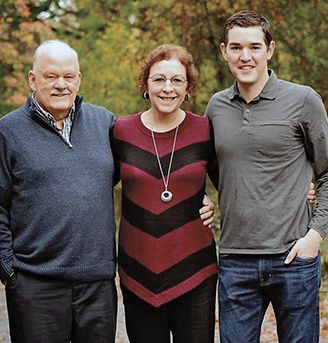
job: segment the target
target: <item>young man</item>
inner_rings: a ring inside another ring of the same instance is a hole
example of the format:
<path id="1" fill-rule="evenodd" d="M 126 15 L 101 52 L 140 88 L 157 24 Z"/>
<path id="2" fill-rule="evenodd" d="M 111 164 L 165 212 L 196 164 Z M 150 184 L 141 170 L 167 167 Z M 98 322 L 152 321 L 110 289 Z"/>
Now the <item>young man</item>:
<path id="1" fill-rule="evenodd" d="M 221 227 L 219 269 L 219 306 L 221 343 L 260 342 L 261 324 L 268 305 L 272 303 L 276 316 L 278 336 L 281 343 L 313 343 L 319 341 L 319 299 L 320 271 L 319 244 L 328 233 L 328 125 L 326 113 L 321 99 L 313 89 L 278 79 L 272 70 L 268 70 L 268 62 L 274 53 L 275 45 L 270 33 L 268 20 L 253 11 L 242 11 L 228 19 L 224 28 L 223 41 L 220 46 L 222 54 L 236 80 L 232 87 L 217 93 L 211 98 L 206 111 L 214 127 L 216 150 L 220 168 L 219 196 L 221 217 Z M 313 177 L 317 183 L 317 207 L 313 210 L 307 199 L 307 191 Z"/>

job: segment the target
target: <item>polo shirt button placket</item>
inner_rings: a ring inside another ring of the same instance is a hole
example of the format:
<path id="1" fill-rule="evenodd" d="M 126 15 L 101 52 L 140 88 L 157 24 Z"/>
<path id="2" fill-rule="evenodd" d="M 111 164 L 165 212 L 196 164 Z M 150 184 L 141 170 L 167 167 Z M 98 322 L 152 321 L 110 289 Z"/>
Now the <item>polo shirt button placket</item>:
<path id="1" fill-rule="evenodd" d="M 243 125 L 247 125 L 249 121 L 247 118 L 247 116 L 250 112 L 250 110 L 251 109 L 247 108 L 245 109 L 244 110 L 244 115 L 243 122 L 242 120 Z"/>

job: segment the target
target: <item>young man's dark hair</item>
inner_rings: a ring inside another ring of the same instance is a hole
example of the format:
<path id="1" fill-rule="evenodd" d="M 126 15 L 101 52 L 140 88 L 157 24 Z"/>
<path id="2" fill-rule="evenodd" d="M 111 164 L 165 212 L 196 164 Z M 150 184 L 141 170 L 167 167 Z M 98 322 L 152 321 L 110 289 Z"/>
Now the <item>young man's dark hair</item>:
<path id="1" fill-rule="evenodd" d="M 272 40 L 272 36 L 270 32 L 270 25 L 267 19 L 263 16 L 253 11 L 244 10 L 235 14 L 228 19 L 225 23 L 222 36 L 222 43 L 223 41 L 226 45 L 228 41 L 228 36 L 229 30 L 236 26 L 242 27 L 261 26 L 264 34 L 264 38 L 267 48 Z"/>

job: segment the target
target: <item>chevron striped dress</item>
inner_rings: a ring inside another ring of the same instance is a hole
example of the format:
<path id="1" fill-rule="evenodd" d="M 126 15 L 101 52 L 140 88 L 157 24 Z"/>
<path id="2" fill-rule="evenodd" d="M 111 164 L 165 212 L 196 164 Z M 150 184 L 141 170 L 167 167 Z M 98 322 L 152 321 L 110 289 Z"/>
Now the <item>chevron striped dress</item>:
<path id="1" fill-rule="evenodd" d="M 186 111 L 186 117 L 179 127 L 168 188 L 173 193 L 173 199 L 166 203 L 160 200 L 160 196 L 164 189 L 163 182 L 159 168 L 150 131 L 141 123 L 141 113 L 118 118 L 113 130 L 113 148 L 122 184 L 122 207 L 119 236 L 119 272 L 121 283 L 133 293 L 154 307 L 158 307 L 193 289 L 211 276 L 217 273 L 217 261 L 215 243 L 212 230 L 203 226 L 198 210 L 202 207 L 206 177 L 210 164 L 214 165 L 215 155 L 207 117 L 202 117 Z M 162 133 L 154 133 L 164 173 L 166 177 L 175 131 L 175 129 Z"/>

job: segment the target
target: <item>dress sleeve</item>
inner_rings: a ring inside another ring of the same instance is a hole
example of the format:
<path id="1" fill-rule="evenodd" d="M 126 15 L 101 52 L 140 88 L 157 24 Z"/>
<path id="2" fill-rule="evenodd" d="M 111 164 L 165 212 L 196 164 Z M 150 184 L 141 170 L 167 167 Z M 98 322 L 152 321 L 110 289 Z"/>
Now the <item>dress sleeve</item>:
<path id="1" fill-rule="evenodd" d="M 208 174 L 212 183 L 216 190 L 218 190 L 219 173 L 219 169 L 217 157 L 215 149 L 215 145 L 213 129 L 211 121 L 209 119 L 209 126 L 210 136 L 208 154 Z"/>
<path id="2" fill-rule="evenodd" d="M 115 134 L 117 127 L 115 127 L 116 124 L 114 123 L 111 129 L 110 134 L 110 140 L 112 152 L 114 160 L 114 165 L 115 169 L 114 174 L 114 185 L 116 185 L 120 180 L 120 167 L 118 150 L 118 146 Z"/>

